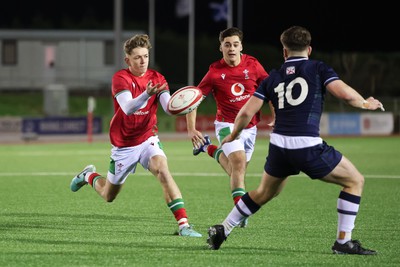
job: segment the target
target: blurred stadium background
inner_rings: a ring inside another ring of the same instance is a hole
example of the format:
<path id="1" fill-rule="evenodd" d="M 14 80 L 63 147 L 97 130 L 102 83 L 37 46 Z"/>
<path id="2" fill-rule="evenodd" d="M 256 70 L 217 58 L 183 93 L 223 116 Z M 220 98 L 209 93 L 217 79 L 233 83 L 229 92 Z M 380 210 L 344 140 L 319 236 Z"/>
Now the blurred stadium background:
<path id="1" fill-rule="evenodd" d="M 57 5 L 49 1 L 43 1 L 48 7 L 35 3 L 27 7 L 30 17 L 20 14 L 5 14 L 0 21 L 0 136 L 21 140 L 34 140 L 49 136 L 86 138 L 89 130 L 95 137 L 107 135 L 108 123 L 112 115 L 112 103 L 110 95 L 110 84 L 113 73 L 123 66 L 122 43 L 135 33 L 149 33 L 153 45 L 150 67 L 158 70 L 166 76 L 172 91 L 189 84 L 197 84 L 208 69 L 208 65 L 221 57 L 218 47 L 218 32 L 228 26 L 238 26 L 245 31 L 244 52 L 256 56 L 268 71 L 281 65 L 283 59 L 278 37 L 281 30 L 293 24 L 302 24 L 310 29 L 315 39 L 312 57 L 319 58 L 331 65 L 337 71 L 341 78 L 353 86 L 365 97 L 373 95 L 384 103 L 387 112 L 361 112 L 349 107 L 328 95 L 321 130 L 322 135 L 399 135 L 400 107 L 400 50 L 385 38 L 384 30 L 389 30 L 392 25 L 384 19 L 370 26 L 367 16 L 359 17 L 349 10 L 346 15 L 356 16 L 357 22 L 342 25 L 327 14 L 325 20 L 321 14 L 323 5 L 308 1 L 315 6 L 315 15 L 311 18 L 300 10 L 282 16 L 279 12 L 271 12 L 268 22 L 263 23 L 266 19 L 260 10 L 267 10 L 268 6 L 265 1 L 249 0 L 214 0 L 202 1 L 188 0 L 162 1 L 158 0 L 132 1 L 114 0 L 103 4 L 92 1 L 82 4 L 73 0 L 64 7 L 64 13 L 47 12 Z M 159 111 L 159 131 L 173 134 L 185 132 L 184 118 L 168 117 Z M 200 130 L 211 131 L 215 110 L 214 100 L 210 96 L 199 108 Z M 88 105 L 94 101 L 94 110 L 88 114 Z M 374 16 L 382 11 L 374 5 Z M 393 19 L 388 13 L 390 8 L 386 7 L 385 17 Z M 261 124 L 261 130 L 267 132 L 271 129 Z M 337 10 L 333 9 L 330 16 L 337 16 Z M 268 120 L 268 108 L 264 113 Z"/>

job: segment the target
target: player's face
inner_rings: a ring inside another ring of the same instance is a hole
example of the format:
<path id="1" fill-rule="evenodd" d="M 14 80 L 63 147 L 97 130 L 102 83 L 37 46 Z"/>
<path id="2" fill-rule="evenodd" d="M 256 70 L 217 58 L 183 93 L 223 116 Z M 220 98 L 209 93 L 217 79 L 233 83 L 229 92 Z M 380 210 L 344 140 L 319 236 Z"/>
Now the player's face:
<path id="1" fill-rule="evenodd" d="M 225 38 L 221 44 L 220 49 L 223 54 L 223 57 L 226 63 L 231 66 L 237 66 L 240 62 L 241 58 L 242 44 L 238 36 L 230 36 Z"/>
<path id="2" fill-rule="evenodd" d="M 132 50 L 131 54 L 126 56 L 125 61 L 128 66 L 130 71 L 136 76 L 141 76 L 145 74 L 148 68 L 149 60 L 149 52 L 147 48 L 137 47 Z"/>

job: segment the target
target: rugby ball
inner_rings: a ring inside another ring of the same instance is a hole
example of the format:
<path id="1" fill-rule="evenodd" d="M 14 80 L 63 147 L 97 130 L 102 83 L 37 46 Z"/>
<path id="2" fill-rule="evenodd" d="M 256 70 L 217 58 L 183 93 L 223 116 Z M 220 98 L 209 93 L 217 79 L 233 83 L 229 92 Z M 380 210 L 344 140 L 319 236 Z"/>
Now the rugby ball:
<path id="1" fill-rule="evenodd" d="M 196 109 L 203 99 L 203 95 L 201 90 L 194 86 L 186 86 L 179 89 L 172 94 L 170 99 L 168 103 L 168 111 L 173 115 L 184 115 L 189 113 Z"/>

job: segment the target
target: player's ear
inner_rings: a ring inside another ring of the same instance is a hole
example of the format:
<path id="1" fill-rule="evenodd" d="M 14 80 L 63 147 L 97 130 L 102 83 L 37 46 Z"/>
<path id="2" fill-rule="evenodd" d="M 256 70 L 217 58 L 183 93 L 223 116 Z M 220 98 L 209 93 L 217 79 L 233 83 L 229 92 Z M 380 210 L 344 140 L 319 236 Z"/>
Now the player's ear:
<path id="1" fill-rule="evenodd" d="M 219 49 L 219 51 L 223 52 L 222 51 L 222 46 L 220 44 Z"/>
<path id="2" fill-rule="evenodd" d="M 312 47 L 310 45 L 308 48 L 308 56 L 310 56 L 312 51 Z"/>
<path id="3" fill-rule="evenodd" d="M 283 56 L 285 60 L 288 58 L 288 52 L 286 48 L 283 48 Z"/>
<path id="4" fill-rule="evenodd" d="M 129 66 L 129 58 L 127 57 L 124 58 L 125 63 Z"/>

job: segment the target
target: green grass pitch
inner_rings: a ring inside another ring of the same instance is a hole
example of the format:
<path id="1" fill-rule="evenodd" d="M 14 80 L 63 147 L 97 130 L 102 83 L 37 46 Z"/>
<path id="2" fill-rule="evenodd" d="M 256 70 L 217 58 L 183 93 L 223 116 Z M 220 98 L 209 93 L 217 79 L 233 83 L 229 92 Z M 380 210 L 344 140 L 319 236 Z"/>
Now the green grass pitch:
<path id="1" fill-rule="evenodd" d="M 139 166 L 136 174 L 129 176 L 120 194 L 113 203 L 106 203 L 87 185 L 75 194 L 69 190 L 71 178 L 89 163 L 95 164 L 100 174 L 106 174 L 111 146 L 107 142 L 81 143 L 0 145 L 0 266 L 207 266 L 400 266 L 399 248 L 400 244 L 400 137 L 350 137 L 345 138 L 325 138 L 328 142 L 349 158 L 366 177 L 366 183 L 353 237 L 360 240 L 366 247 L 378 250 L 378 256 L 333 255 L 330 249 L 335 239 L 337 222 L 336 201 L 341 187 L 312 180 L 303 175 L 291 177 L 282 194 L 250 218 L 248 228 L 242 229 L 236 228 L 218 251 L 208 250 L 206 243 L 208 226 L 222 222 L 232 207 L 228 179 L 218 164 L 204 153 L 194 158 L 191 153 L 191 143 L 187 140 L 175 141 L 162 139 L 171 171 L 182 191 L 190 221 L 198 232 L 203 233 L 203 238 L 187 238 L 174 235 L 177 228 L 175 220 L 165 204 L 158 181 Z M 248 191 L 258 186 L 268 145 L 268 138 L 258 138 L 253 158 L 248 169 L 246 180 Z"/>

